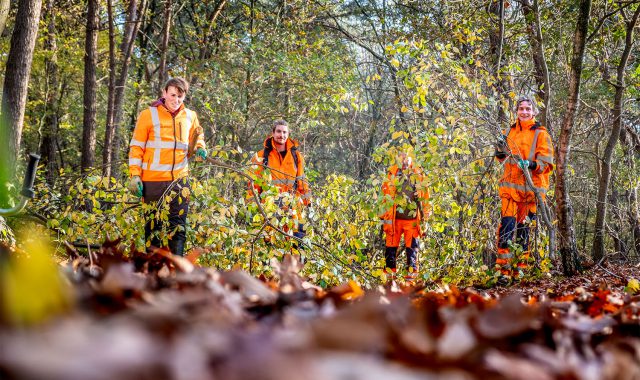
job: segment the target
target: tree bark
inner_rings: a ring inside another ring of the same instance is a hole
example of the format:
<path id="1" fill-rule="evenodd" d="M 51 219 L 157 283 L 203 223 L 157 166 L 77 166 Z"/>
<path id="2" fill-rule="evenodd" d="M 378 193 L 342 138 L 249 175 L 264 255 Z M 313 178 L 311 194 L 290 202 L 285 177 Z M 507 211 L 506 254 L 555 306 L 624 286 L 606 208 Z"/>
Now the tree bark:
<path id="1" fill-rule="evenodd" d="M 121 138 L 118 133 L 123 116 L 123 108 L 124 102 L 126 81 L 128 74 L 130 60 L 135 42 L 135 37 L 138 31 L 141 17 L 138 17 L 138 0 L 130 0 L 127 12 L 126 24 L 122 41 L 120 45 L 121 58 L 118 67 L 119 71 L 117 75 L 114 91 L 112 114 L 112 126 L 109 130 L 109 135 L 105 134 L 105 144 L 103 157 L 104 173 L 105 176 L 117 176 L 119 171 L 119 158 L 121 150 Z M 140 10 L 144 10 L 146 6 L 146 0 L 142 0 L 140 4 Z"/>
<path id="2" fill-rule="evenodd" d="M 556 207 L 558 220 L 559 242 L 559 250 L 562 260 L 564 275 L 571 276 L 576 274 L 580 268 L 578 256 L 574 226 L 572 205 L 570 200 L 567 179 L 567 170 L 571 145 L 571 136 L 580 96 L 581 79 L 588 26 L 591 8 L 591 0 L 579 0 L 579 12 L 573 39 L 573 49 L 570 70 L 568 98 L 562 122 L 556 156 L 556 180 L 555 193 L 557 202 Z"/>
<path id="3" fill-rule="evenodd" d="M 163 87 L 168 78 L 167 75 L 167 66 L 166 68 L 167 54 L 168 46 L 171 27 L 172 9 L 172 0 L 165 0 L 164 9 L 164 22 L 162 32 L 162 39 L 160 49 L 160 59 L 158 71 L 158 92 L 159 96 L 162 96 Z"/>
<path id="4" fill-rule="evenodd" d="M 15 27 L 13 32 L 5 70 L 2 100 L 2 114 L 5 118 L 9 132 L 9 140 L 7 156 L 9 170 L 12 174 L 15 167 L 16 158 L 19 154 L 30 73 L 42 6 L 42 0 L 21 0 L 18 5 Z"/>
<path id="5" fill-rule="evenodd" d="M 5 28 L 10 9 L 10 0 L 0 0 L 0 36 L 1 36 Z"/>
<path id="6" fill-rule="evenodd" d="M 537 89 L 536 94 L 542 104 L 539 115 L 537 117 L 541 124 L 550 129 L 551 128 L 548 116 L 551 93 L 549 74 L 545 55 L 544 44 L 541 28 L 538 0 L 523 0 L 523 13 L 525 17 L 534 66 Z"/>
<path id="7" fill-rule="evenodd" d="M 605 228 L 605 221 L 607 214 L 608 193 L 611 176 L 611 163 L 614 150 L 619 140 L 622 124 L 623 100 L 625 89 L 625 71 L 633 44 L 633 31 L 640 15 L 640 7 L 638 7 L 634 13 L 631 19 L 626 22 L 626 32 L 624 49 L 617 68 L 616 82 L 612 84 L 615 88 L 614 102 L 612 110 L 612 117 L 613 121 L 610 135 L 602 157 L 601 174 L 598 188 L 596 218 L 594 229 L 594 240 L 592 250 L 592 255 L 595 262 L 599 262 L 605 255 L 605 244 L 604 240 Z"/>
<path id="8" fill-rule="evenodd" d="M 498 21 L 496 29 L 492 29 L 489 34 L 490 56 L 494 61 L 492 66 L 493 70 L 491 74 L 496 78 L 495 89 L 498 95 L 498 121 L 501 131 L 505 128 L 508 121 L 507 111 L 505 109 L 506 99 L 505 94 L 506 84 L 501 72 L 502 68 L 502 60 L 504 40 L 504 0 L 492 0 L 488 9 L 489 13 L 496 17 Z"/>
<path id="9" fill-rule="evenodd" d="M 40 149 L 41 161 L 45 166 L 45 176 L 48 184 L 52 187 L 57 176 L 58 168 L 57 153 L 59 122 L 58 115 L 59 109 L 58 105 L 59 73 L 57 58 L 57 52 L 56 19 L 54 4 L 54 0 L 47 0 L 44 15 L 47 25 L 44 48 L 47 53 L 45 57 L 46 92 L 45 97 L 44 113 L 40 127 L 41 133 L 41 140 Z"/>
<path id="10" fill-rule="evenodd" d="M 112 0 L 107 0 L 108 30 L 109 28 L 109 74 L 106 121 L 102 165 L 103 176 L 107 177 L 111 176 L 111 155 L 114 136 L 114 105 L 116 81 L 116 69 L 115 44 L 115 32 L 113 12 L 113 5 Z"/>
<path id="11" fill-rule="evenodd" d="M 83 134 L 81 150 L 81 169 L 84 171 L 92 167 L 95 161 L 96 133 L 96 123 L 97 107 L 96 103 L 97 83 L 96 75 L 97 57 L 97 43 L 99 23 L 99 5 L 98 0 L 88 0 L 87 17 L 85 41 L 84 68 L 83 129 Z"/>

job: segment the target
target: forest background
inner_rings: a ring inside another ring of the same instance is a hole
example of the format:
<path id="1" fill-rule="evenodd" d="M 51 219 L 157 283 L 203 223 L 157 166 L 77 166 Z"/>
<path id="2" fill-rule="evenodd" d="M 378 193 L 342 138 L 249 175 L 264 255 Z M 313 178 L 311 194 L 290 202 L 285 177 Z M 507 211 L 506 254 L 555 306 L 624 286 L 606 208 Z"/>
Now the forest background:
<path id="1" fill-rule="evenodd" d="M 490 282 L 495 278 L 491 266 L 500 206 L 496 185 L 502 168 L 493 160 L 493 144 L 501 131 L 512 123 L 514 102 L 519 94 L 535 95 L 542 110 L 537 119 L 550 130 L 556 150 L 556 168 L 548 198 L 550 220 L 535 227 L 536 276 L 555 266 L 570 275 L 578 271 L 584 259 L 637 262 L 640 249 L 640 219 L 637 196 L 640 143 L 640 69 L 634 32 L 640 12 L 639 1 L 366 1 L 339 1 L 19 0 L 0 0 L 0 70 L 3 74 L 3 140 L 8 142 L 2 167 L 2 208 L 17 198 L 19 174 L 13 171 L 25 162 L 26 152 L 37 152 L 43 157 L 36 197 L 26 215 L 45 224 L 61 253 L 65 245 L 90 246 L 118 237 L 141 248 L 143 224 L 138 200 L 126 193 L 128 144 L 138 113 L 159 95 L 160 85 L 171 76 L 184 76 L 192 85 L 185 104 L 198 113 L 214 162 L 192 165 L 193 188 L 187 247 L 197 247 L 200 263 L 224 269 L 239 267 L 255 273 L 270 271 L 267 258 L 288 252 L 290 241 L 276 233 L 277 244 L 266 244 L 263 236 L 269 223 L 277 224 L 273 200 L 265 202 L 265 214 L 245 196 L 249 157 L 260 148 L 274 118 L 288 119 L 293 137 L 301 141 L 314 198 L 309 223 L 306 275 L 321 286 L 356 279 L 365 284 L 378 282 L 382 275 L 382 244 L 378 219 L 381 203 L 380 184 L 398 149 L 413 144 L 417 163 L 425 170 L 433 208 L 420 256 L 423 278 L 459 283 Z M 10 227 L 20 229 L 26 218 L 8 220 Z M 3 229 L 4 239 L 12 239 L 9 229 Z"/>

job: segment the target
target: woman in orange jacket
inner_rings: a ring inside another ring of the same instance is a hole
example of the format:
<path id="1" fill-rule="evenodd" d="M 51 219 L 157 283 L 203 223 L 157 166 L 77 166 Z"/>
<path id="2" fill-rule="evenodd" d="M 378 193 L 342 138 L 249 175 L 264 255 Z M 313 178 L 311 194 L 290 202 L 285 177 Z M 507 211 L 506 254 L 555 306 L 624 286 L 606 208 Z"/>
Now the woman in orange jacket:
<path id="1" fill-rule="evenodd" d="M 524 270 L 527 266 L 526 261 L 529 257 L 529 246 L 530 222 L 536 219 L 536 191 L 544 200 L 549 186 L 549 178 L 554 166 L 554 154 L 551 138 L 545 127 L 534 119 L 538 112 L 534 99 L 527 97 L 520 97 L 516 103 L 517 120 L 501 137 L 500 141 L 497 145 L 495 154 L 498 161 L 504 165 L 504 172 L 499 184 L 499 193 L 501 200 L 501 221 L 498 230 L 498 246 L 496 263 L 504 276 L 518 275 L 520 270 Z M 519 244 L 523 252 L 520 258 L 514 258 L 509 246 L 514 243 Z M 526 181 L 524 171 L 529 171 L 533 184 L 533 189 Z M 506 283 L 510 282 L 510 277 L 501 277 L 500 282 Z M 512 268 L 512 262 L 516 263 L 518 269 Z"/>
<path id="2" fill-rule="evenodd" d="M 422 231 L 420 225 L 422 220 L 428 218 L 430 210 L 428 201 L 429 193 L 424 183 L 424 174 L 420 168 L 413 165 L 411 157 L 405 152 L 401 152 L 398 157 L 398 165 L 394 165 L 389 168 L 387 178 L 383 183 L 382 190 L 387 205 L 385 213 L 381 217 L 383 225 L 383 230 L 386 236 L 385 243 L 385 273 L 397 271 L 396 264 L 396 256 L 402 235 L 404 236 L 405 250 L 407 258 L 407 278 L 412 279 L 416 277 L 418 272 L 418 265 L 417 250 Z"/>
<path id="3" fill-rule="evenodd" d="M 190 187 L 187 178 L 188 170 L 189 152 L 195 150 L 195 156 L 199 159 L 205 159 L 207 155 L 204 142 L 204 137 L 195 112 L 185 108 L 183 103 L 188 89 L 188 84 L 184 79 L 176 77 L 171 79 L 165 84 L 162 97 L 140 113 L 130 143 L 129 162 L 130 180 L 129 189 L 135 196 L 142 197 L 144 203 L 158 202 L 164 199 L 170 187 L 178 194 L 172 199 L 166 199 L 169 203 L 169 248 L 173 254 L 183 256 L 186 237 L 185 228 L 189 204 L 188 198 L 184 199 L 182 189 Z M 160 248 L 163 244 L 157 233 L 163 230 L 165 223 L 159 218 L 154 218 L 155 211 L 151 211 L 146 214 L 145 235 L 146 244 Z"/>

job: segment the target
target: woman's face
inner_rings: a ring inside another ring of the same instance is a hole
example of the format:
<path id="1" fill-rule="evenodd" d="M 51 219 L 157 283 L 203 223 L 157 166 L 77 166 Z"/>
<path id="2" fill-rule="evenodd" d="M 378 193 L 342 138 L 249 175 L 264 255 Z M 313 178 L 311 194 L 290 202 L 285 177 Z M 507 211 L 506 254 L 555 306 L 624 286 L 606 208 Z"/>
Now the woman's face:
<path id="1" fill-rule="evenodd" d="M 517 112 L 517 116 L 520 121 L 527 121 L 532 119 L 535 115 L 533 107 L 530 101 L 523 101 L 518 105 Z"/>

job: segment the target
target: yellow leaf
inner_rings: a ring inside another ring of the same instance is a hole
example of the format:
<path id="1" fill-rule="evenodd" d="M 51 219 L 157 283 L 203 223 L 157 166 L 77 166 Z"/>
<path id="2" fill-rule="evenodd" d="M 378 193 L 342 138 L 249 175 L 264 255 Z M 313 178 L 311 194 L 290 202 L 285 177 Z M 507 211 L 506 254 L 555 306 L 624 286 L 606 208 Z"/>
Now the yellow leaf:
<path id="1" fill-rule="evenodd" d="M 629 293 L 634 294 L 639 292 L 640 290 L 640 281 L 634 278 L 630 278 L 632 279 L 629 279 L 626 289 Z"/>

